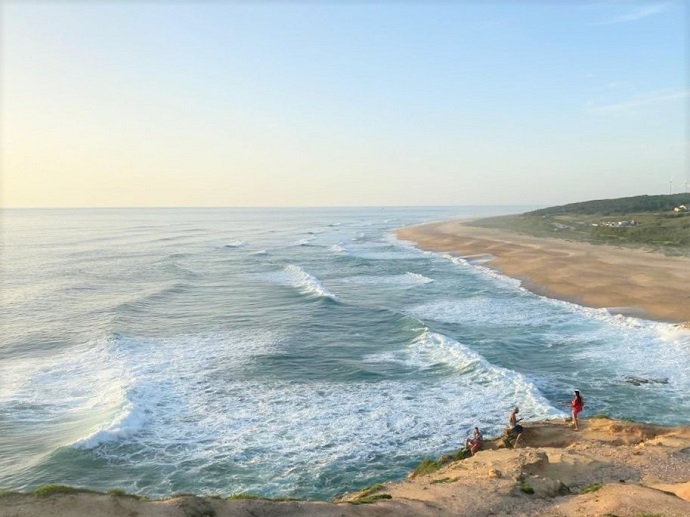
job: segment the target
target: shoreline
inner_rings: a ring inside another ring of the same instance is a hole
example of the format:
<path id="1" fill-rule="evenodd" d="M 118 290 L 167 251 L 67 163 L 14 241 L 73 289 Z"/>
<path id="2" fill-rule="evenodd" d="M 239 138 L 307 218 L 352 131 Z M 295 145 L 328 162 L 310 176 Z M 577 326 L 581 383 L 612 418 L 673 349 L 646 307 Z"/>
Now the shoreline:
<path id="1" fill-rule="evenodd" d="M 442 221 L 400 228 L 395 231 L 396 238 L 414 243 L 419 248 L 428 251 L 448 253 L 471 262 L 475 261 L 520 281 L 523 287 L 536 294 L 593 308 L 606 309 L 611 313 L 664 322 L 680 324 L 687 328 L 690 321 L 690 257 L 670 257 L 656 252 L 571 241 L 554 238 L 532 236 L 499 229 L 468 226 L 466 221 Z"/>
<path id="2" fill-rule="evenodd" d="M 526 422 L 521 447 L 515 449 L 506 447 L 501 437 L 485 441 L 483 447 L 473 456 L 461 459 L 446 455 L 437 461 L 426 461 L 404 480 L 378 484 L 347 494 L 330 502 L 263 499 L 246 495 L 227 498 L 181 494 L 160 500 L 149 500 L 114 490 L 104 493 L 54 486 L 31 493 L 0 492 L 0 517 L 27 517 L 37 515 L 76 517 L 136 515 L 143 517 L 236 516 L 273 517 L 293 515 L 320 517 L 351 516 L 522 516 L 580 517 L 612 514 L 621 517 L 637 517 L 645 513 L 669 517 L 690 515 L 690 426 L 665 427 L 598 417 L 581 419 L 581 431 L 574 431 L 563 421 Z"/>

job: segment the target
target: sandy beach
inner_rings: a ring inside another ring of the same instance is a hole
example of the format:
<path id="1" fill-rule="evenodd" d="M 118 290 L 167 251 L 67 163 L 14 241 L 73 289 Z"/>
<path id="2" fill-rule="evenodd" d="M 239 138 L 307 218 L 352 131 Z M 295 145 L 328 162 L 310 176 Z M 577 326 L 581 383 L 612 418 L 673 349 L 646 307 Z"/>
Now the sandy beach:
<path id="1" fill-rule="evenodd" d="M 449 253 L 470 260 L 475 259 L 507 275 L 521 280 L 523 286 L 538 294 L 569 301 L 590 307 L 607 308 L 613 313 L 621 313 L 651 319 L 676 323 L 690 322 L 690 260 L 686 257 L 672 257 L 647 251 L 547 238 L 541 238 L 495 229 L 472 227 L 460 221 L 448 221 L 402 228 L 397 231 L 397 237 L 414 243 L 425 250 Z"/>

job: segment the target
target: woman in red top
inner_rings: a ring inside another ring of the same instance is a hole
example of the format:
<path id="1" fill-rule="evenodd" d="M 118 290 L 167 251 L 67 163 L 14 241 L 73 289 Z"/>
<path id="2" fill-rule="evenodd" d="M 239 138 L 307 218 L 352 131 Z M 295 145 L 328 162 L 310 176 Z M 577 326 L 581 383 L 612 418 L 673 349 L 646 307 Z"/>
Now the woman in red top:
<path id="1" fill-rule="evenodd" d="M 578 415 L 582 410 L 584 406 L 584 400 L 580 394 L 579 390 L 574 390 L 574 397 L 571 403 L 571 410 L 573 426 L 575 430 L 579 430 Z"/>

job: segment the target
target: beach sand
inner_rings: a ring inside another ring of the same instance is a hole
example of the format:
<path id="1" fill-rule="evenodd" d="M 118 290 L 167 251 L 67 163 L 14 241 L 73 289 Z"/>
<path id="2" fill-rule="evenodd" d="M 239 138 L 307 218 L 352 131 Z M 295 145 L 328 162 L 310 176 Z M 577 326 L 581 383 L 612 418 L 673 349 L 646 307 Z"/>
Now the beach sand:
<path id="1" fill-rule="evenodd" d="M 72 517 L 114 517 L 133 514 L 142 517 L 261 516 L 272 517 L 293 515 L 321 517 L 338 516 L 526 516 L 580 517 L 610 515 L 621 517 L 637 517 L 644 514 L 672 517 L 690 516 L 690 427 L 667 428 L 601 418 L 581 419 L 581 431 L 575 432 L 564 421 L 526 423 L 522 446 L 516 449 L 505 447 L 500 438 L 490 441 L 474 457 L 447 463 L 434 472 L 397 482 L 386 483 L 346 495 L 334 502 L 243 500 L 181 496 L 162 501 L 142 501 L 130 496 L 87 493 L 40 496 L 28 494 L 0 494 L 0 517 L 27 517 L 41 515 Z M 366 497 L 375 500 L 370 504 L 361 504 Z"/>
<path id="2" fill-rule="evenodd" d="M 484 264 L 504 274 L 521 280 L 524 287 L 538 294 L 569 301 L 589 307 L 606 308 L 611 312 L 676 323 L 690 322 L 690 257 L 672 257 L 642 250 L 576 242 L 553 238 L 542 238 L 496 229 L 469 226 L 460 221 L 447 221 L 402 228 L 397 231 L 397 238 L 415 243 L 424 250 L 450 253 L 471 260 L 488 260 Z"/>

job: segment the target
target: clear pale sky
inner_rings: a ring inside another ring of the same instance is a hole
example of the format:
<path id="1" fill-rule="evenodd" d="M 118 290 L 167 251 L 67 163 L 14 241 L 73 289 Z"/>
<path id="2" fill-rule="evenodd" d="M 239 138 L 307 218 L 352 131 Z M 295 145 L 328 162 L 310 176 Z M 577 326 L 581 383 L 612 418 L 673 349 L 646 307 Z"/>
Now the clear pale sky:
<path id="1" fill-rule="evenodd" d="M 690 97 L 687 61 L 688 6 L 685 2 L 575 1 L 507 2 L 161 2 L 38 2 L 5 0 L 2 4 L 1 86 L 2 202 L 5 207 L 160 206 L 323 206 L 552 204 L 631 195 L 668 193 L 671 178 L 674 192 L 685 190 L 688 137 L 686 127 Z"/>

